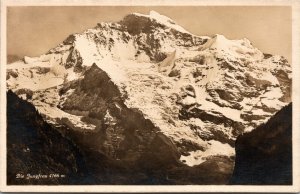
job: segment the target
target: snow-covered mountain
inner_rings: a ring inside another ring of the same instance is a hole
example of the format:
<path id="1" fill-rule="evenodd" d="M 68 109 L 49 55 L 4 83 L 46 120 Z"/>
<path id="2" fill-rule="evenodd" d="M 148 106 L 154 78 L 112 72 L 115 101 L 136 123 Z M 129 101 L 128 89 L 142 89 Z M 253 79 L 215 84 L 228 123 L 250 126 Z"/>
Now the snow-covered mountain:
<path id="1" fill-rule="evenodd" d="M 136 161 L 156 142 L 164 142 L 166 149 L 177 150 L 173 160 L 188 166 L 197 166 L 216 157 L 234 157 L 234 141 L 239 134 L 253 129 L 266 121 L 279 110 L 291 101 L 292 68 L 284 57 L 266 54 L 254 47 L 248 39 L 230 40 L 222 35 L 217 34 L 212 37 L 194 35 L 178 25 L 171 19 L 152 10 L 149 15 L 135 13 L 128 15 L 118 23 L 98 23 L 96 27 L 77 34 L 72 34 L 61 44 L 38 57 L 26 57 L 22 60 L 7 65 L 7 87 L 34 104 L 48 122 L 57 126 L 68 126 L 70 130 L 88 137 L 97 139 L 97 143 L 91 143 L 89 138 L 81 142 L 105 153 L 116 160 L 129 161 Z"/>

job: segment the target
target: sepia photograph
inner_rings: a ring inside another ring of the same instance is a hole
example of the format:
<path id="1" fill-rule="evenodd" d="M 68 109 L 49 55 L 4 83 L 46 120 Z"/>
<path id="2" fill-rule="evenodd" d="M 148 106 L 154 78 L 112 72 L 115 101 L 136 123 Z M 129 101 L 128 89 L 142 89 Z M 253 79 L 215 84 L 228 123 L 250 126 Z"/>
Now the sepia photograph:
<path id="1" fill-rule="evenodd" d="M 27 1 L 23 4 L 19 1 L 1 1 L 1 158 L 1 191 L 43 191 L 53 191 L 57 186 L 68 191 L 129 191 L 138 192 L 179 191 L 184 192 L 207 191 L 268 191 L 299 191 L 299 153 L 299 104 L 299 65 L 295 53 L 299 52 L 299 31 L 294 32 L 300 18 L 295 16 L 300 1 L 265 1 L 266 4 L 227 4 L 225 0 L 218 4 L 206 4 L 202 1 L 185 4 L 166 1 L 144 4 L 140 1 L 110 4 L 104 1 L 69 2 L 43 1 Z"/>

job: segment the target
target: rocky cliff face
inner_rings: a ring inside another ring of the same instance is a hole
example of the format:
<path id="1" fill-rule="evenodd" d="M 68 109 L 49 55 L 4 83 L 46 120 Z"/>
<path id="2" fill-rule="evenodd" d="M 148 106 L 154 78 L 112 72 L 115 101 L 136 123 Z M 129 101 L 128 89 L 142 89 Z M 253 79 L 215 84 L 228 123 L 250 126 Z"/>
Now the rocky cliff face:
<path id="1" fill-rule="evenodd" d="M 47 121 L 58 128 L 62 128 L 61 132 L 77 140 L 77 143 L 86 148 L 89 147 L 114 161 L 127 162 L 130 167 L 141 163 L 146 170 L 149 164 L 152 170 L 165 163 L 168 170 L 161 176 L 170 178 L 173 166 L 179 165 L 181 170 L 176 167 L 173 183 L 182 175 L 192 174 L 186 182 L 209 184 L 224 184 L 228 182 L 233 167 L 234 143 L 237 136 L 256 127 L 265 122 L 281 108 L 291 102 L 291 66 L 283 57 L 264 54 L 252 45 L 248 39 L 230 40 L 221 35 L 210 37 L 193 35 L 167 17 L 153 11 L 148 15 L 133 13 L 116 23 L 99 23 L 96 27 L 79 34 L 70 35 L 65 41 L 45 54 L 34 58 L 26 57 L 22 60 L 8 65 L 7 76 L 7 86 L 20 96 L 32 102 Z M 201 166 L 199 172 L 205 172 L 211 165 L 216 167 L 211 179 L 206 179 L 197 174 L 198 181 L 192 181 L 194 170 Z M 156 144 L 161 145 L 166 151 L 161 150 Z"/>
<path id="2" fill-rule="evenodd" d="M 158 130 L 149 119 L 144 118 L 142 112 L 136 109 L 129 109 L 124 103 L 120 92 L 115 84 L 111 80 L 108 75 L 94 64 L 90 69 L 85 72 L 84 78 L 74 83 L 74 88 L 67 86 L 59 90 L 62 96 L 70 90 L 74 90 L 60 106 L 62 110 L 81 116 L 82 120 L 93 124 L 97 126 L 94 130 L 83 131 L 80 127 L 76 130 L 80 132 L 81 136 L 78 140 L 81 145 L 87 147 L 96 151 L 103 152 L 106 156 L 115 160 L 119 160 L 130 165 L 135 166 L 147 155 L 151 152 L 152 159 L 143 161 L 143 165 L 147 166 L 158 165 L 159 160 L 162 160 L 161 164 L 169 165 L 169 163 L 178 163 L 179 158 L 179 154 L 173 143 Z M 61 118 L 61 124 L 69 125 L 67 118 Z M 165 149 L 171 152 L 164 156 L 162 153 Z M 74 125 L 70 125 L 70 128 L 74 129 Z"/>
<path id="3" fill-rule="evenodd" d="M 234 170 L 231 182 L 233 184 L 267 185 L 285 185 L 292 184 L 292 104 L 290 104 L 278 112 L 265 124 L 260 125 L 259 127 L 252 131 L 239 136 L 236 141 L 236 157 Z"/>

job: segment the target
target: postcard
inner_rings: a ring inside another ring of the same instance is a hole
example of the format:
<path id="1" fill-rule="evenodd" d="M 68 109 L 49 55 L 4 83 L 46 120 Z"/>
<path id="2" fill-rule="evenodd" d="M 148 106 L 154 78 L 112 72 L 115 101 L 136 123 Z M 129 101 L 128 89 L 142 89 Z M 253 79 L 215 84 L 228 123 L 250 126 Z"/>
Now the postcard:
<path id="1" fill-rule="evenodd" d="M 299 24 L 300 2 L 291 0 L 275 1 L 173 1 L 169 0 L 159 1 L 81 1 L 3 0 L 1 4 L 1 159 L 1 191 L 10 192 L 211 192 L 300 192 L 299 180 L 300 103 Z"/>

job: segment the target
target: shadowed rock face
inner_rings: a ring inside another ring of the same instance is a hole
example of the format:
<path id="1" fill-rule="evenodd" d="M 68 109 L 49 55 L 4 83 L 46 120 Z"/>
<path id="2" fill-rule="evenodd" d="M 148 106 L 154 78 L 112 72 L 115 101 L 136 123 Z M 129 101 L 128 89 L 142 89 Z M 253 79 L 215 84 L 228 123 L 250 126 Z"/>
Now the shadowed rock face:
<path id="1" fill-rule="evenodd" d="M 80 144 L 91 149 L 102 152 L 113 159 L 128 161 L 130 162 L 139 160 L 149 147 L 152 141 L 157 141 L 156 139 L 163 135 L 158 135 L 158 131 L 152 123 L 143 117 L 142 113 L 134 109 L 128 109 L 124 104 L 120 92 L 115 84 L 111 80 L 108 75 L 94 64 L 85 74 L 84 79 L 80 80 L 75 84 L 74 91 L 65 102 L 61 104 L 62 110 L 70 112 L 75 112 L 84 115 L 83 119 L 87 121 L 85 122 L 95 123 L 97 127 L 95 130 L 84 133 L 78 140 Z M 64 88 L 62 89 L 68 91 L 71 87 L 69 88 Z M 166 137 L 165 142 L 169 141 Z M 178 154 L 176 158 L 180 158 Z"/>
<path id="2" fill-rule="evenodd" d="M 234 172 L 231 180 L 231 184 L 267 185 L 276 185 L 280 184 L 285 185 L 292 184 L 292 105 L 291 103 L 275 114 L 267 123 L 260 126 L 251 132 L 238 137 L 236 143 L 236 158 Z"/>

